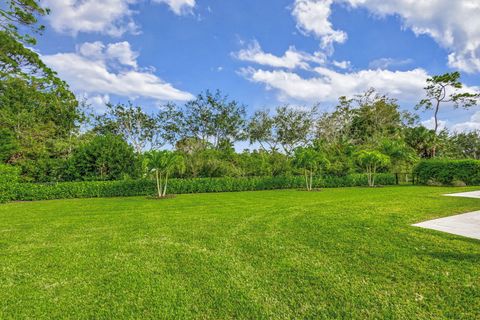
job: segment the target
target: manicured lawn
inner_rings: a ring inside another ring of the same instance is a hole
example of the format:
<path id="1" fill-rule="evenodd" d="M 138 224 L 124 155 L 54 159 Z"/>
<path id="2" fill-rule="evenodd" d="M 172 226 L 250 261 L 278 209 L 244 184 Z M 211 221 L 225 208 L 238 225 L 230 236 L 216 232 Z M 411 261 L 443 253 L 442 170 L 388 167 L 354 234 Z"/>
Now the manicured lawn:
<path id="1" fill-rule="evenodd" d="M 389 187 L 372 189 L 364 188 L 329 189 L 320 192 L 280 191 L 185 195 L 160 201 L 137 198 L 120 198 L 49 201 L 0 205 L 0 318 L 97 318 L 200 318 L 204 319 L 255 318 L 435 319 L 480 319 L 480 241 L 413 227 L 409 224 L 433 218 L 480 209 L 480 199 L 441 197 L 441 193 L 466 191 L 473 188 Z"/>

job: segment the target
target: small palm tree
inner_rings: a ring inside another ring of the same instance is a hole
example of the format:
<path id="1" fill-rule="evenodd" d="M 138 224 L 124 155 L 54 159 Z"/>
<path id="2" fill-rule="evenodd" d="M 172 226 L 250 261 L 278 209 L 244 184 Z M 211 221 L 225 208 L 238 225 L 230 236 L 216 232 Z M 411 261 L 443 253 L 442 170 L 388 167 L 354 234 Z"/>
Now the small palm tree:
<path id="1" fill-rule="evenodd" d="M 375 178 L 378 168 L 388 166 L 390 163 L 390 157 L 376 150 L 360 150 L 356 155 L 358 165 L 364 169 L 366 174 L 367 174 L 368 184 L 371 188 L 375 186 Z"/>
<path id="2" fill-rule="evenodd" d="M 174 172 L 183 173 L 185 169 L 185 165 L 184 158 L 177 153 L 170 151 L 151 151 L 145 155 L 145 168 L 148 174 L 152 175 L 156 178 L 157 191 L 158 199 L 166 196 L 168 181 L 169 176 Z"/>
<path id="3" fill-rule="evenodd" d="M 318 151 L 311 147 L 306 148 L 297 148 L 295 151 L 295 155 L 294 162 L 297 167 L 303 170 L 304 174 L 307 191 L 313 191 L 313 176 L 316 174 L 329 164 L 328 161 L 322 153 Z"/>

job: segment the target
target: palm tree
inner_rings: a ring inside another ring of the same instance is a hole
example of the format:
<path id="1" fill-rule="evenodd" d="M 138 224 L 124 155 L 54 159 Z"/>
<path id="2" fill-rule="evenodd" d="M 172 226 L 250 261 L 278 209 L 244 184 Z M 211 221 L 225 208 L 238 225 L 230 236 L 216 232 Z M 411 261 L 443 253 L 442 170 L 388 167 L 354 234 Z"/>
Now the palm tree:
<path id="1" fill-rule="evenodd" d="M 356 155 L 357 161 L 360 167 L 362 167 L 367 175 L 368 183 L 369 187 L 375 187 L 375 178 L 378 168 L 388 166 L 390 163 L 390 157 L 384 154 L 377 150 L 360 150 Z"/>
<path id="2" fill-rule="evenodd" d="M 312 191 L 313 183 L 313 176 L 319 171 L 323 168 L 328 165 L 328 161 L 322 153 L 318 151 L 311 147 L 307 148 L 297 148 L 295 151 L 295 155 L 294 162 L 296 166 L 304 171 L 304 174 L 307 191 Z"/>
<path id="3" fill-rule="evenodd" d="M 185 169 L 185 165 L 184 158 L 177 153 L 170 151 L 151 151 L 145 155 L 145 166 L 147 173 L 152 175 L 156 178 L 157 193 L 159 199 L 166 196 L 169 175 L 176 171 L 176 172 L 183 173 Z"/>

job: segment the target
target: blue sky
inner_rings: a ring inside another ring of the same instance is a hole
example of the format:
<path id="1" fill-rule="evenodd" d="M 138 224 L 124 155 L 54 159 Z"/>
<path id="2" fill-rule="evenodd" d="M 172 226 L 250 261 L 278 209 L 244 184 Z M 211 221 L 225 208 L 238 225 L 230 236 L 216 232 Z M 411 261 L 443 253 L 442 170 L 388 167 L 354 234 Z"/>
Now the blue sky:
<path id="1" fill-rule="evenodd" d="M 273 1 L 237 0 L 212 1 L 208 0 L 42 0 L 53 12 L 43 21 L 47 28 L 37 47 L 44 60 L 64 78 L 79 97 L 86 97 L 96 110 L 101 111 L 103 103 L 133 100 L 151 112 L 165 101 L 181 102 L 206 89 L 219 89 L 247 105 L 249 111 L 286 103 L 309 106 L 317 102 L 325 110 L 331 109 L 339 95 L 352 96 L 371 87 L 397 98 L 404 109 L 411 109 L 421 97 L 424 81 L 430 75 L 460 70 L 469 90 L 476 91 L 480 85 L 480 21 L 480 3 L 475 0 L 457 0 L 453 4 L 448 0 L 417 1 L 405 0 L 277 0 Z M 453 130 L 480 129 L 480 109 L 456 110 L 446 107 L 439 117 Z M 420 114 L 427 125 L 432 114 Z"/>

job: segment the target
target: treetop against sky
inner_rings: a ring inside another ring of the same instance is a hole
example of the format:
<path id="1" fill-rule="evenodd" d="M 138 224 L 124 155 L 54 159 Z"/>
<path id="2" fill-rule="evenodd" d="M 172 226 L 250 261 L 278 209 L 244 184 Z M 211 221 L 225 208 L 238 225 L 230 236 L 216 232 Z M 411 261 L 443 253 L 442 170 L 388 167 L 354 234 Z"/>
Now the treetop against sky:
<path id="1" fill-rule="evenodd" d="M 474 91 L 480 86 L 480 21 L 480 5 L 473 0 L 413 2 L 406 0 L 276 0 L 267 1 L 245 0 L 239 1 L 185 0 L 67 0 L 45 0 L 41 3 L 51 9 L 50 14 L 40 20 L 47 27 L 36 48 L 45 62 L 67 81 L 78 96 L 86 98 L 100 112 L 106 102 L 123 102 L 131 98 L 148 110 L 155 110 L 158 105 L 167 101 L 184 102 L 205 89 L 219 89 L 249 106 L 249 113 L 264 106 L 269 107 L 284 103 L 307 105 L 319 102 L 322 109 L 331 109 L 340 95 L 352 96 L 371 87 L 398 99 L 402 107 L 411 110 L 422 97 L 426 79 L 432 75 L 459 70 L 468 89 Z M 459 112 L 445 107 L 440 118 L 440 126 L 460 131 L 480 128 L 480 110 L 475 108 Z M 432 113 L 424 113 L 421 118 L 425 125 L 433 127 Z"/>

